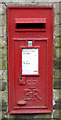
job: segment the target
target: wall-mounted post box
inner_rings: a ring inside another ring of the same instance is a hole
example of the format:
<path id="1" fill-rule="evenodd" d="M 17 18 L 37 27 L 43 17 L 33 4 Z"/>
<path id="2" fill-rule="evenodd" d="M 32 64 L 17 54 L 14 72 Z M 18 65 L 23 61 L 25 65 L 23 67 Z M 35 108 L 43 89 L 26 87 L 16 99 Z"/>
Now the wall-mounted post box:
<path id="1" fill-rule="evenodd" d="M 8 72 L 9 90 L 9 113 L 11 114 L 30 113 L 51 113 L 52 111 L 52 102 L 53 84 L 53 7 L 8 7 L 7 10 L 8 18 L 7 16 L 8 22 Z"/>

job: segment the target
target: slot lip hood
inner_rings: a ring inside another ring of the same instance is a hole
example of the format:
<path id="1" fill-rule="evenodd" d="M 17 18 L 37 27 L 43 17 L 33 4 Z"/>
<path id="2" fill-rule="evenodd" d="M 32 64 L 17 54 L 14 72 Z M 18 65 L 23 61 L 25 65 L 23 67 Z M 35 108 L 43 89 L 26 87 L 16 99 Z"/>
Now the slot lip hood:
<path id="1" fill-rule="evenodd" d="M 46 18 L 15 18 L 15 22 L 16 24 L 19 23 L 46 23 Z"/>

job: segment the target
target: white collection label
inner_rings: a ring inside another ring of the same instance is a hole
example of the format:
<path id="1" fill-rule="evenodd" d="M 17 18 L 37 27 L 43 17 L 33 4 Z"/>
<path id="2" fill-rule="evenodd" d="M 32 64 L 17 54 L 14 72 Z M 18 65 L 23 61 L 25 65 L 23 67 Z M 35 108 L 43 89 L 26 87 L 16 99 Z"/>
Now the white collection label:
<path id="1" fill-rule="evenodd" d="M 22 74 L 26 75 L 29 74 L 38 74 L 38 48 L 28 49 L 30 48 L 24 49 L 23 47 L 22 52 Z"/>

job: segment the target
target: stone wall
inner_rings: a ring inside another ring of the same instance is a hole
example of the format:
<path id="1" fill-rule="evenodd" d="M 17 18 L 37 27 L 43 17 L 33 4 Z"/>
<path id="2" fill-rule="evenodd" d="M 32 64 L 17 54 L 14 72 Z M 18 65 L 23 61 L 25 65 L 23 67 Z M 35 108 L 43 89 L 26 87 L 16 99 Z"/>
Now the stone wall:
<path id="1" fill-rule="evenodd" d="M 60 50 L 61 50 L 61 23 L 60 19 L 61 21 L 61 8 L 60 10 L 61 3 L 56 0 L 54 3 L 53 0 L 51 1 L 53 2 L 46 0 L 44 0 L 44 2 L 40 0 L 36 1 L 38 0 L 20 0 L 20 3 L 19 0 L 16 1 L 18 2 L 14 2 L 17 0 L 13 1 L 15 0 L 10 1 L 12 0 L 5 0 L 5 2 L 2 0 L 1 0 L 0 5 L 0 119 L 3 118 L 20 118 L 18 117 L 23 118 L 61 118 L 61 95 L 60 97 L 61 91 L 61 54 Z M 52 114 L 41 114 L 25 115 L 9 115 L 8 110 L 8 64 L 7 66 L 8 62 L 8 57 L 7 53 L 8 49 L 7 42 L 7 6 L 25 6 L 23 5 L 36 6 L 53 6 L 54 8 L 54 49 L 53 54 L 54 52 L 53 57 L 53 110 Z"/>

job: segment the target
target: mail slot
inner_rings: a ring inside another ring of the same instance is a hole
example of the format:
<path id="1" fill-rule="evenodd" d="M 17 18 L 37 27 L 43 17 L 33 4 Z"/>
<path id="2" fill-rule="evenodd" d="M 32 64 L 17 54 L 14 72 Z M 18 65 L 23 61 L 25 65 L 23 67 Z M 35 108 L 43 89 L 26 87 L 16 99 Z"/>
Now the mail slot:
<path id="1" fill-rule="evenodd" d="M 9 113 L 12 114 L 33 113 L 51 113 L 52 111 L 52 106 L 53 86 L 53 7 L 28 7 L 30 6 L 24 7 L 13 7 L 13 6 L 7 8 L 7 12 L 8 36 L 8 74 L 9 92 L 8 98 L 9 106 Z"/>

